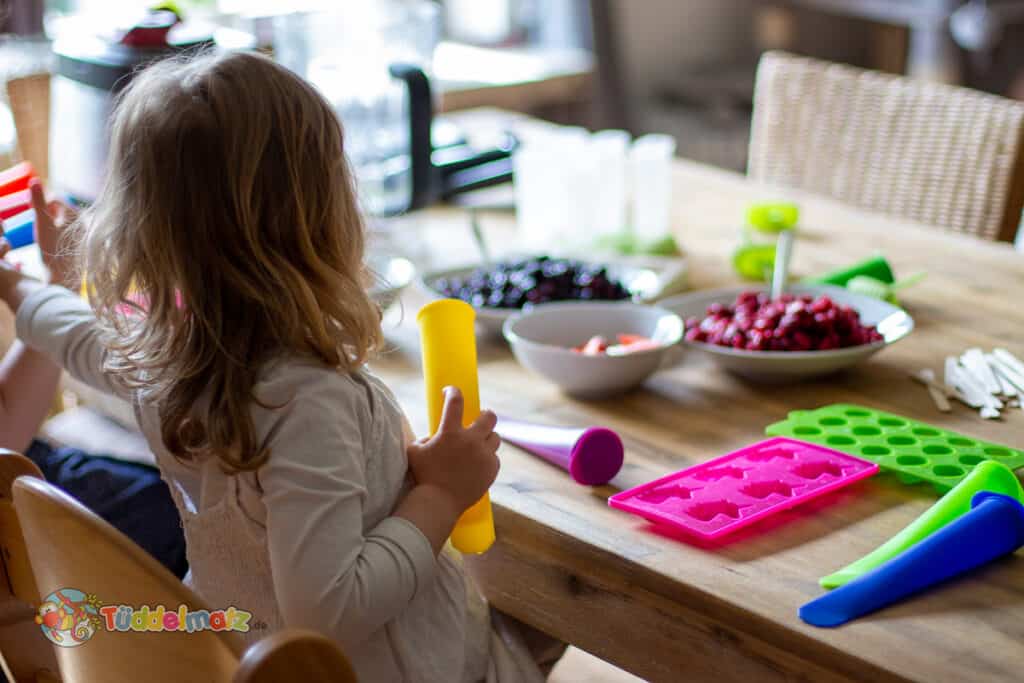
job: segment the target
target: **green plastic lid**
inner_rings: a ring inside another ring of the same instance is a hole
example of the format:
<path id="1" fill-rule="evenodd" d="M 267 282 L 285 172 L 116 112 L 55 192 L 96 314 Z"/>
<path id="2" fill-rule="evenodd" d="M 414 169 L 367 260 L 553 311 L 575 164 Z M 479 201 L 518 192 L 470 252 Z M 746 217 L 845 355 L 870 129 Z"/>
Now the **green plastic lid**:
<path id="1" fill-rule="evenodd" d="M 747 211 L 747 221 L 750 226 L 760 232 L 769 233 L 778 233 L 795 227 L 799 219 L 799 209 L 794 203 L 778 202 L 760 203 L 751 205 Z"/>
<path id="2" fill-rule="evenodd" d="M 757 244 L 749 243 L 739 246 L 733 253 L 732 261 L 735 271 L 744 279 L 763 282 L 769 279 L 774 268 L 776 244 Z"/>

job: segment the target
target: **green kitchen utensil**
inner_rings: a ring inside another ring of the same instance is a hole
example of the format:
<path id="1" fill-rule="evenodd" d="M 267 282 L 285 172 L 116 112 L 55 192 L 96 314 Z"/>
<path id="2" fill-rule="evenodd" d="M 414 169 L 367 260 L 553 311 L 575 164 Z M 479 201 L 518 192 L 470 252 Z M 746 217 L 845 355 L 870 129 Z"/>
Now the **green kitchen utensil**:
<path id="1" fill-rule="evenodd" d="M 899 290 L 913 285 L 919 282 L 926 276 L 926 272 L 919 272 L 890 284 L 869 275 L 858 275 L 850 279 L 846 284 L 846 288 L 852 291 L 886 301 L 896 306 L 900 305 L 895 292 Z"/>
<path id="2" fill-rule="evenodd" d="M 878 463 L 883 471 L 894 472 L 902 483 L 930 482 L 939 493 L 944 493 L 960 483 L 975 466 L 986 460 L 995 460 L 1012 469 L 1024 467 L 1024 452 L 1002 445 L 984 441 L 902 416 L 851 404 L 836 404 L 809 411 L 792 411 L 787 419 L 766 428 L 766 435 L 785 436 L 821 444 Z"/>
<path id="3" fill-rule="evenodd" d="M 799 209 L 795 204 L 783 202 L 764 202 L 750 205 L 746 213 L 747 223 L 742 232 L 743 242 L 733 251 L 732 262 L 735 272 L 746 280 L 765 282 L 771 278 L 774 269 L 778 236 L 785 231 L 794 230 L 799 218 Z"/>
<path id="4" fill-rule="evenodd" d="M 862 275 L 869 276 L 888 284 L 893 283 L 895 279 L 891 267 L 883 256 L 879 255 L 849 266 L 829 272 L 823 275 L 806 279 L 805 284 L 830 284 L 838 286 L 845 286 L 853 278 Z"/>
<path id="5" fill-rule="evenodd" d="M 981 462 L 958 484 L 916 520 L 871 553 L 819 581 L 821 587 L 829 589 L 836 588 L 856 579 L 895 557 L 969 511 L 972 499 L 977 492 L 986 491 L 1008 495 L 1024 503 L 1024 491 L 1019 480 L 1012 471 L 1000 462 L 986 460 Z"/>
<path id="6" fill-rule="evenodd" d="M 735 271 L 743 278 L 749 280 L 763 282 L 767 281 L 774 269 L 776 247 L 774 243 L 767 244 L 753 243 L 748 243 L 740 246 L 734 251 L 732 260 Z"/>
<path id="7" fill-rule="evenodd" d="M 766 202 L 751 205 L 747 211 L 747 223 L 755 230 L 765 233 L 778 233 L 795 227 L 799 219 L 799 209 L 796 204 L 785 202 Z"/>

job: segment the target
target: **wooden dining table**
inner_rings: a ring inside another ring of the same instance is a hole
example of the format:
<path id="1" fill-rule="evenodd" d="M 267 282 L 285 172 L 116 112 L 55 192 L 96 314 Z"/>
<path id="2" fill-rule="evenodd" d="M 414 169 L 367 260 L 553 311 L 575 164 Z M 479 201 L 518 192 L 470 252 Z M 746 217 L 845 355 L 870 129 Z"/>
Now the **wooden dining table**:
<path id="1" fill-rule="evenodd" d="M 620 433 L 625 445 L 625 465 L 609 486 L 589 487 L 574 483 L 565 472 L 509 444 L 501 446 L 501 471 L 491 493 L 498 541 L 488 552 L 466 559 L 492 605 L 549 634 L 651 681 L 1024 681 L 1024 557 L 1016 554 L 906 601 L 835 629 L 814 628 L 798 619 L 798 607 L 823 593 L 817 579 L 872 551 L 934 503 L 939 495 L 928 485 L 904 485 L 890 475 L 880 475 L 785 512 L 713 546 L 696 545 L 606 504 L 613 493 L 729 452 L 764 438 L 765 427 L 792 412 L 844 401 L 888 411 L 1003 444 L 1024 447 L 1024 412 L 1014 407 L 992 422 L 958 403 L 948 415 L 938 412 L 925 389 L 908 379 L 909 372 L 930 367 L 941 373 L 944 358 L 972 347 L 1003 347 L 1024 356 L 1024 256 L 1005 244 L 989 243 L 858 209 L 821 197 L 757 185 L 741 175 L 678 159 L 674 171 L 672 226 L 686 257 L 691 289 L 738 285 L 729 260 L 750 202 L 779 197 L 799 203 L 802 213 L 792 266 L 799 275 L 818 274 L 882 252 L 899 275 L 925 270 L 929 276 L 902 297 L 917 326 L 909 337 L 848 372 L 794 384 L 755 384 L 723 372 L 701 353 L 689 350 L 630 394 L 600 401 L 577 401 L 519 365 L 500 339 L 478 340 L 480 393 L 483 404 L 506 416 L 563 426 L 603 425 Z M 384 319 L 390 350 L 372 366 L 397 393 L 419 433 L 427 428 L 414 313 L 427 297 L 412 287 Z M 438 266 L 479 261 L 465 211 L 449 207 L 416 213 L 391 230 Z M 483 211 L 479 221 L 495 253 L 516 249 L 515 217 L 511 212 Z"/>
<path id="2" fill-rule="evenodd" d="M 1024 412 L 1013 408 L 991 422 L 958 403 L 948 415 L 936 411 L 926 391 L 908 378 L 909 372 L 927 367 L 940 371 L 945 357 L 971 347 L 1004 347 L 1024 357 L 1024 257 L 1009 245 L 989 243 L 880 215 L 800 192 L 758 185 L 735 173 L 677 159 L 674 165 L 672 227 L 683 250 L 692 290 L 736 285 L 729 255 L 739 242 L 745 209 L 752 201 L 781 198 L 798 202 L 802 212 L 792 266 L 799 275 L 814 275 L 882 252 L 900 275 L 926 269 L 928 277 L 902 297 L 917 326 L 912 335 L 847 373 L 794 384 L 753 384 L 725 373 L 698 352 L 681 350 L 675 360 L 628 395 L 601 401 L 577 401 L 518 365 L 502 340 L 481 337 L 478 342 L 481 402 L 501 415 L 563 426 L 604 425 L 621 434 L 626 461 L 619 475 L 604 487 L 579 486 L 563 471 L 508 444 L 501 446 L 501 471 L 491 493 L 498 541 L 487 553 L 466 560 L 493 606 L 543 631 L 650 681 L 895 681 L 1024 681 L 1024 556 L 1013 555 L 921 595 L 833 630 L 803 624 L 796 610 L 821 593 L 817 580 L 877 547 L 935 502 L 938 494 L 926 485 L 907 486 L 884 474 L 777 515 L 714 546 L 698 546 L 606 504 L 611 494 L 735 450 L 763 438 L 765 427 L 792 412 L 844 401 L 886 410 L 999 443 L 1024 447 Z M 376 237 L 415 260 L 421 269 L 480 262 L 465 209 L 447 206 L 417 212 L 392 222 Z M 383 319 L 389 348 L 372 367 L 395 391 L 418 433 L 426 433 L 426 410 L 414 313 L 428 298 L 421 288 L 409 287 Z M 512 211 L 480 210 L 480 226 L 495 254 L 516 251 L 518 241 Z"/>

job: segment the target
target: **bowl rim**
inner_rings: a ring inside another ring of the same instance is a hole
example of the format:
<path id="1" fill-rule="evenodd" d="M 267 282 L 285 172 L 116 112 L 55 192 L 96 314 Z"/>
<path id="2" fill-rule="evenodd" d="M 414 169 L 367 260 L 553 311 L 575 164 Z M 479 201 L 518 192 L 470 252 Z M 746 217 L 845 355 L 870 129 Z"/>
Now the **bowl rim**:
<path id="1" fill-rule="evenodd" d="M 373 280 L 367 291 L 372 296 L 379 296 L 402 291 L 416 280 L 418 270 L 411 260 L 402 256 L 394 255 L 381 255 L 369 254 L 366 259 L 366 265 L 370 268 L 373 275 Z M 384 273 L 380 272 L 373 268 L 374 260 L 389 267 L 395 263 L 399 263 L 401 268 L 405 271 L 407 276 L 398 281 L 394 281 L 387 278 Z"/>
<path id="2" fill-rule="evenodd" d="M 577 359 L 585 359 L 584 362 L 606 359 L 632 358 L 653 354 L 662 354 L 669 349 L 680 344 L 685 333 L 685 321 L 677 314 L 658 305 L 644 304 L 632 301 L 604 302 L 563 301 L 541 304 L 507 319 L 502 327 L 502 335 L 514 350 L 517 344 L 529 349 L 551 352 Z M 603 354 L 594 356 L 577 353 L 571 348 L 534 341 L 516 333 L 513 328 L 517 322 L 537 312 L 545 312 L 562 308 L 578 310 L 585 308 L 605 308 L 616 307 L 621 308 L 626 306 L 659 312 L 664 316 L 669 316 L 679 321 L 679 332 L 673 340 L 654 348 L 635 351 L 620 356 Z"/>
<path id="3" fill-rule="evenodd" d="M 701 342 L 686 340 L 684 331 L 683 345 L 711 353 L 745 359 L 760 358 L 783 359 L 824 359 L 858 353 L 873 353 L 898 342 L 910 335 L 914 330 L 916 325 L 912 316 L 904 309 L 879 299 L 871 298 L 870 301 L 891 309 L 878 324 L 895 315 L 903 315 L 908 323 L 906 330 L 894 339 L 834 349 L 801 351 L 761 351 L 740 349 Z M 735 286 L 731 287 L 703 290 L 697 290 L 658 302 L 663 305 L 686 299 L 729 297 L 735 298 L 738 292 L 767 290 L 766 286 Z M 794 283 L 789 287 L 798 291 L 815 290 L 821 293 L 837 292 L 848 298 L 855 300 L 865 300 L 870 298 L 836 285 L 807 283 Z M 860 308 L 851 303 L 857 309 L 859 314 Z"/>
<path id="4" fill-rule="evenodd" d="M 429 282 L 440 277 L 468 273 L 486 265 L 482 263 L 475 263 L 435 269 L 416 273 L 415 282 L 424 292 L 435 298 L 448 298 L 444 294 L 432 286 Z M 604 262 L 584 258 L 555 256 L 554 258 L 562 258 L 579 261 L 587 264 L 598 265 L 614 268 L 622 268 L 637 272 L 642 271 L 659 272 L 655 268 L 638 264 L 621 263 L 612 261 Z M 524 312 L 522 308 L 511 308 L 484 306 L 473 306 L 474 310 L 494 319 L 506 319 Z M 638 304 L 643 303 L 636 299 L 636 294 L 630 291 L 630 298 L 618 300 L 610 300 L 588 301 L 569 299 L 546 302 L 535 307 L 543 305 L 560 304 L 595 303 L 620 305 L 629 303 Z M 524 257 L 529 255 L 513 255 L 509 258 Z"/>

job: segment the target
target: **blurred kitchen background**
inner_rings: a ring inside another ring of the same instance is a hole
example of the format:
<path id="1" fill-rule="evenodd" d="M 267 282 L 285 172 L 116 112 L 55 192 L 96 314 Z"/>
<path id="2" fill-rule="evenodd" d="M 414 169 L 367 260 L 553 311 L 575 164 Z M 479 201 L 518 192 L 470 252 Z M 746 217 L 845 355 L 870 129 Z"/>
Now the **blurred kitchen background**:
<path id="1" fill-rule="evenodd" d="M 310 30 L 281 18 L 283 11 L 329 9 L 351 27 L 370 20 L 370 13 L 437 12 L 434 28 L 396 26 L 395 40 L 414 43 L 419 56 L 428 60 L 438 108 L 448 110 L 489 105 L 521 111 L 546 119 L 593 128 L 624 128 L 636 135 L 659 131 L 676 137 L 678 155 L 740 171 L 745 165 L 755 66 L 762 50 L 775 48 L 921 78 L 960 84 L 1024 99 L 1024 2 L 1013 0 L 795 0 L 778 1 L 726 0 L 357 0 L 293 3 L 234 0 L 183 0 L 176 5 L 191 18 L 200 17 L 252 36 L 257 44 L 302 70 L 322 52 L 337 48 L 337 32 Z M 107 19 L 154 5 L 136 0 L 0 0 L 0 69 L 6 79 L 52 66 L 48 41 L 66 29 L 68 16 L 80 13 Z M 14 147 L 14 127 L 9 112 L 0 108 L 0 158 Z"/>

